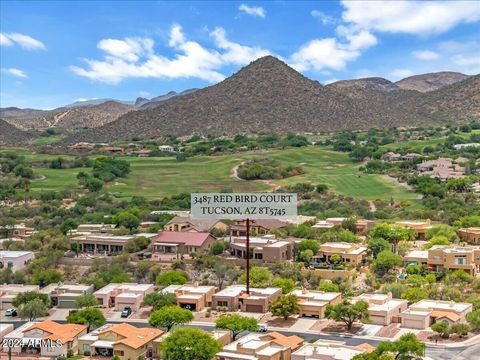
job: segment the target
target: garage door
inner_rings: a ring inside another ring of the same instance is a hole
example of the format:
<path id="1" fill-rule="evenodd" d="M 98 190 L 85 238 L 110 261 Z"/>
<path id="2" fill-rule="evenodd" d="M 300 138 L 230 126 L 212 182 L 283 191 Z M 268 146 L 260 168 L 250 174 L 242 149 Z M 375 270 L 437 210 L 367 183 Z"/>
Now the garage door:
<path id="1" fill-rule="evenodd" d="M 422 329 L 424 328 L 423 323 L 421 320 L 405 319 L 404 322 L 404 327 L 418 329 Z"/>
<path id="2" fill-rule="evenodd" d="M 370 315 L 370 319 L 372 324 L 383 325 L 385 324 L 385 317 L 381 316 L 374 316 Z"/>
<path id="3" fill-rule="evenodd" d="M 181 306 L 181 307 L 185 309 L 191 310 L 192 311 L 196 311 L 196 304 L 194 303 L 183 303 L 179 305 Z"/>
<path id="4" fill-rule="evenodd" d="M 263 307 L 260 305 L 246 305 L 246 312 L 256 312 L 260 313 L 263 312 Z"/>

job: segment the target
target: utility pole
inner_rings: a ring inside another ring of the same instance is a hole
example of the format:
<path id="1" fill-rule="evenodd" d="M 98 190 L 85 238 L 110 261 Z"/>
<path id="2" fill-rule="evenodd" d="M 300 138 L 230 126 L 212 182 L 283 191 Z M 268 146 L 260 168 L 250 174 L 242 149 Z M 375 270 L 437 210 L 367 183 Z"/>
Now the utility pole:
<path id="1" fill-rule="evenodd" d="M 246 220 L 246 292 L 248 296 L 250 293 L 250 220 L 248 217 Z"/>

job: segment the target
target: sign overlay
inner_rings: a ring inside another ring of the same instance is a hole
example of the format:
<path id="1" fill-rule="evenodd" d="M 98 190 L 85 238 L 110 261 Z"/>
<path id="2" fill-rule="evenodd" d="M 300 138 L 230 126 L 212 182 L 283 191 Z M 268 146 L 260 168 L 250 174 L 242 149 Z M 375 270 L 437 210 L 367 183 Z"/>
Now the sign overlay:
<path id="1" fill-rule="evenodd" d="M 198 219 L 272 219 L 293 219 L 297 217 L 297 194 L 293 193 L 191 193 L 191 217 Z"/>

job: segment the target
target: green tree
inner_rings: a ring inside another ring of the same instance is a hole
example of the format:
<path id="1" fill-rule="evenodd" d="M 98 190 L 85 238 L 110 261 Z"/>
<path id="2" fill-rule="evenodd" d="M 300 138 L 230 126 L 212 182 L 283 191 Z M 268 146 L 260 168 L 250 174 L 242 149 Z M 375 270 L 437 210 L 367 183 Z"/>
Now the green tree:
<path id="1" fill-rule="evenodd" d="M 178 285 L 182 285 L 186 283 L 188 279 L 188 276 L 182 271 L 175 270 L 171 270 L 158 275 L 156 279 L 156 283 L 161 286 Z"/>
<path id="2" fill-rule="evenodd" d="M 298 303 L 298 298 L 294 295 L 281 295 L 279 298 L 272 302 L 270 309 L 273 315 L 278 316 L 282 316 L 286 321 L 289 316 L 297 314 L 300 312 L 300 306 Z"/>
<path id="3" fill-rule="evenodd" d="M 312 259 L 314 255 L 314 254 L 311 250 L 307 249 L 307 250 L 302 251 L 298 254 L 297 258 L 297 262 L 298 261 L 306 263 L 309 263 Z"/>
<path id="4" fill-rule="evenodd" d="M 145 306 L 152 306 L 152 307 L 154 311 L 166 306 L 171 306 L 176 304 L 176 298 L 175 294 L 171 293 L 153 292 L 154 293 L 147 294 L 144 298 L 142 305 Z"/>
<path id="5" fill-rule="evenodd" d="M 21 293 L 20 293 L 16 295 L 12 302 L 12 305 L 16 308 L 20 307 L 20 306 L 29 302 L 35 299 L 40 299 L 47 307 L 51 306 L 51 303 L 49 298 L 48 295 L 44 294 L 34 291 L 29 291 Z"/>
<path id="6" fill-rule="evenodd" d="M 80 296 L 75 300 L 75 304 L 77 308 L 83 308 L 90 307 L 98 305 L 98 301 L 94 295 L 90 294 L 84 294 Z"/>
<path id="7" fill-rule="evenodd" d="M 82 324 L 87 326 L 87 332 L 90 332 L 91 329 L 98 328 L 106 323 L 106 319 L 101 310 L 95 307 L 88 307 L 81 310 L 75 312 L 71 312 L 67 317 L 67 323 Z"/>
<path id="8" fill-rule="evenodd" d="M 444 321 L 440 321 L 442 322 L 437 322 L 431 325 L 431 329 L 438 334 L 436 335 L 439 336 L 445 336 L 445 334 L 448 338 L 448 333 L 447 331 L 449 326 L 448 322 Z"/>
<path id="9" fill-rule="evenodd" d="M 222 345 L 219 341 L 214 339 L 210 334 L 200 329 L 192 328 L 178 328 L 171 332 L 169 336 L 161 342 L 160 347 L 162 358 L 169 360 L 212 360 L 218 352 L 222 350 Z"/>
<path id="10" fill-rule="evenodd" d="M 459 241 L 459 237 L 455 229 L 452 227 L 448 225 L 444 224 L 439 224 L 441 225 L 436 225 L 426 231 L 425 236 L 426 240 L 431 240 L 432 238 L 440 236 L 447 238 L 448 242 L 454 243 Z"/>
<path id="11" fill-rule="evenodd" d="M 223 315 L 216 320 L 215 324 L 215 328 L 220 329 L 230 330 L 232 334 L 232 340 L 235 341 L 237 336 L 244 331 L 258 331 L 258 323 L 256 319 L 251 317 L 244 316 L 236 314 L 231 314 L 227 315 Z"/>
<path id="12" fill-rule="evenodd" d="M 272 275 L 270 271 L 267 269 L 268 268 L 255 266 L 250 269 L 250 285 L 253 287 L 266 287 L 270 284 L 270 280 Z M 245 273 L 239 278 L 239 283 L 244 284 L 246 283 L 246 273 Z"/>
<path id="13" fill-rule="evenodd" d="M 424 249 L 429 249 L 434 246 L 437 245 L 450 245 L 450 242 L 447 237 L 439 235 L 431 238 L 430 239 L 424 246 Z"/>
<path id="14" fill-rule="evenodd" d="M 320 246 L 318 242 L 319 241 L 306 239 L 307 240 L 302 240 L 297 246 L 297 252 L 300 253 L 303 251 L 307 250 L 311 250 L 314 255 L 319 251 Z"/>
<path id="15" fill-rule="evenodd" d="M 287 294 L 291 292 L 294 288 L 295 284 L 294 280 L 287 278 L 274 278 L 272 282 L 272 286 L 274 287 L 281 288 L 283 294 Z"/>
<path id="16" fill-rule="evenodd" d="M 90 177 L 91 178 L 86 179 L 84 185 L 84 187 L 90 191 L 91 192 L 96 192 L 100 191 L 103 187 L 103 182 L 100 180 L 99 179 Z"/>
<path id="17" fill-rule="evenodd" d="M 380 238 L 373 238 L 368 241 L 368 248 L 372 254 L 373 258 L 376 258 L 380 252 L 391 249 L 390 248 L 390 244 L 387 240 Z"/>
<path id="18" fill-rule="evenodd" d="M 48 310 L 47 306 L 43 300 L 39 298 L 35 298 L 23 304 L 18 308 L 18 315 L 23 319 L 28 319 L 30 322 L 39 317 L 48 316 Z"/>
<path id="19" fill-rule="evenodd" d="M 213 243 L 210 249 L 211 254 L 214 255 L 218 255 L 222 254 L 225 250 L 225 243 L 222 241 L 217 241 Z"/>
<path id="20" fill-rule="evenodd" d="M 336 305 L 328 305 L 325 312 L 325 317 L 332 320 L 344 322 L 348 330 L 352 330 L 353 324 L 357 321 L 369 321 L 368 303 L 362 300 L 355 303 L 356 304 L 352 304 L 347 300 L 345 300 L 340 303 Z"/>
<path id="21" fill-rule="evenodd" d="M 372 262 L 372 268 L 377 275 L 382 276 L 391 270 L 398 266 L 402 265 L 402 258 L 398 255 L 389 250 L 384 250 L 378 254 L 376 259 Z"/>
<path id="22" fill-rule="evenodd" d="M 140 221 L 138 217 L 134 214 L 131 213 L 127 211 L 122 211 L 113 217 L 113 222 L 119 226 L 122 226 L 128 229 L 132 230 L 138 228 Z"/>
<path id="23" fill-rule="evenodd" d="M 451 334 L 456 334 L 461 338 L 467 335 L 468 335 L 469 329 L 468 325 L 461 323 L 457 323 L 451 325 L 448 331 Z"/>
<path id="24" fill-rule="evenodd" d="M 406 333 L 401 336 L 398 341 L 390 342 L 381 342 L 377 347 L 374 353 L 381 355 L 387 352 L 395 353 L 395 360 L 408 360 L 412 359 L 416 357 L 420 357 L 424 356 L 425 352 L 425 343 L 419 341 L 414 333 Z"/>
<path id="25" fill-rule="evenodd" d="M 193 319 L 193 315 L 191 311 L 177 306 L 165 306 L 155 311 L 149 316 L 149 324 L 154 327 L 158 328 L 163 327 L 167 329 L 167 332 L 170 331 L 173 326 L 183 324 L 190 323 Z"/>
<path id="26" fill-rule="evenodd" d="M 472 312 L 471 312 L 466 315 L 466 318 L 473 330 L 479 330 L 480 328 L 480 310 L 476 310 Z"/>
<path id="27" fill-rule="evenodd" d="M 52 283 L 57 283 L 63 280 L 63 276 L 62 275 L 58 270 L 51 268 L 50 269 L 42 270 L 34 273 L 31 280 L 33 284 L 37 284 L 41 287 L 43 287 Z"/>
<path id="28" fill-rule="evenodd" d="M 418 287 L 413 287 L 405 290 L 401 296 L 402 299 L 407 300 L 410 304 L 415 303 L 421 300 L 428 298 L 428 294 L 426 290 Z"/>
<path id="29" fill-rule="evenodd" d="M 324 280 L 320 280 L 319 285 L 318 283 L 317 289 L 318 291 L 329 292 L 339 292 L 339 286 L 336 284 L 330 281 Z"/>

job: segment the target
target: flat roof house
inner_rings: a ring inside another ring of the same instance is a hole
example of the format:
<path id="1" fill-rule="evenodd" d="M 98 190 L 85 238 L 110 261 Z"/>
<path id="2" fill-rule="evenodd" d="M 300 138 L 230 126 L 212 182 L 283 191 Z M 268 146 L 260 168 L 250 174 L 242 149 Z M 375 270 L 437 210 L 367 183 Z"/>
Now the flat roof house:
<path id="1" fill-rule="evenodd" d="M 352 303 L 362 300 L 369 304 L 369 310 L 370 320 L 373 324 L 380 325 L 388 325 L 392 323 L 400 323 L 401 319 L 400 314 L 407 309 L 409 303 L 405 300 L 392 298 L 392 294 L 365 293 L 352 299 Z"/>
<path id="2" fill-rule="evenodd" d="M 186 255 L 195 252 L 208 252 L 213 243 L 217 240 L 214 236 L 207 232 L 187 232 L 163 231 L 152 239 L 153 241 L 153 249 L 154 253 L 159 254 Z"/>
<path id="3" fill-rule="evenodd" d="M 50 284 L 40 290 L 40 292 L 48 295 L 51 300 L 53 306 L 57 306 L 59 308 L 70 308 L 72 309 L 77 308 L 75 302 L 79 297 L 83 295 L 92 294 L 94 289 L 94 285 L 70 284 Z"/>
<path id="4" fill-rule="evenodd" d="M 94 292 L 93 294 L 97 299 L 100 306 L 108 308 L 113 306 L 117 312 L 126 307 L 130 307 L 133 311 L 137 311 L 141 307 L 144 297 L 148 294 L 154 292 L 154 284 L 123 283 L 112 283 Z"/>
<path id="5" fill-rule="evenodd" d="M 427 265 L 431 270 L 438 271 L 448 271 L 461 269 L 473 276 L 480 272 L 480 246 L 467 246 L 463 247 L 459 246 L 440 245 L 436 245 L 431 247 L 428 251 L 420 251 L 418 250 L 409 252 L 402 260 L 407 264 L 414 263 Z"/>
<path id="6" fill-rule="evenodd" d="M 20 345 L 10 349 L 14 353 L 39 354 L 44 357 L 56 358 L 58 356 L 66 356 L 69 349 L 76 353 L 78 346 L 78 338 L 86 333 L 87 329 L 86 325 L 72 324 L 61 324 L 51 320 L 46 320 L 41 322 L 27 322 L 12 332 L 4 336 L 4 340 L 9 339 Z M 61 344 L 59 346 L 55 345 L 49 346 L 45 346 L 48 342 Z M 5 352 L 9 349 L 4 347 Z M 41 341 L 45 342 L 42 345 Z"/>
<path id="7" fill-rule="evenodd" d="M 35 257 L 34 253 L 30 251 L 6 251 L 1 250 L 0 253 L 0 269 L 6 268 L 10 268 L 13 272 L 24 269 L 29 262 L 32 261 Z"/>
<path id="8" fill-rule="evenodd" d="M 411 221 L 408 220 L 404 221 L 400 221 L 396 222 L 397 225 L 405 227 L 412 229 L 416 232 L 417 236 L 417 239 L 422 240 L 426 239 L 425 238 L 426 231 L 432 228 L 432 226 L 430 220 L 422 221 Z"/>
<path id="9" fill-rule="evenodd" d="M 324 314 L 327 306 L 330 305 L 335 305 L 341 302 L 342 298 L 341 293 L 330 292 L 314 291 L 309 291 L 302 289 L 296 289 L 290 293 L 298 298 L 298 303 L 300 306 L 300 316 L 305 317 L 324 318 Z"/>
<path id="10" fill-rule="evenodd" d="M 174 231 L 197 232 L 212 232 L 213 230 L 224 231 L 228 231 L 228 226 L 220 220 L 198 219 L 193 219 L 189 217 L 177 216 L 172 219 L 164 226 L 164 230 L 169 231 Z"/>
<path id="11" fill-rule="evenodd" d="M 461 239 L 466 242 L 470 244 L 476 245 L 480 245 L 480 227 L 470 227 L 468 228 L 460 228 L 458 232 Z"/>
<path id="12" fill-rule="evenodd" d="M 437 322 L 446 321 L 450 324 L 466 322 L 466 315 L 473 310 L 473 305 L 469 303 L 458 303 L 451 301 L 444 301 L 425 299 L 413 304 L 406 310 L 401 313 L 401 322 L 403 327 L 418 329 L 426 329 L 434 323 Z"/>
<path id="13" fill-rule="evenodd" d="M 251 253 L 250 258 L 264 262 L 269 263 L 288 260 L 292 259 L 293 253 L 293 243 L 289 241 L 279 240 L 275 239 L 272 235 L 267 235 L 261 238 L 257 237 L 250 237 L 250 245 Z M 246 250 L 246 238 L 238 238 L 232 238 L 230 245 L 230 250 L 231 254 L 239 258 L 246 258 L 247 255 Z"/>
<path id="14" fill-rule="evenodd" d="M 353 264 L 363 264 L 366 258 L 367 254 L 367 248 L 358 244 L 353 243 L 339 242 L 327 242 L 320 245 L 319 251 L 313 256 L 313 261 L 322 262 L 330 262 L 333 255 L 337 255 L 340 256 L 343 262 L 347 262 Z"/>
<path id="15" fill-rule="evenodd" d="M 139 237 L 143 237 L 152 238 L 158 234 L 146 233 L 140 233 L 132 235 L 125 235 L 117 236 L 108 234 L 94 233 L 89 234 L 72 237 L 70 240 L 70 244 L 77 244 L 80 252 L 96 254 L 116 254 L 122 252 L 124 247 L 129 241 Z"/>
<path id="16" fill-rule="evenodd" d="M 82 234 L 101 233 L 109 233 L 113 231 L 116 227 L 116 224 L 105 224 L 101 223 L 103 224 L 81 224 L 77 227 L 78 228 L 71 233 L 74 234 Z"/>
<path id="17" fill-rule="evenodd" d="M 19 238 L 27 237 L 31 235 L 34 229 L 35 228 L 27 227 L 22 223 L 20 224 L 10 225 L 0 226 L 0 238 L 4 238 L 21 237 Z"/>
<path id="18" fill-rule="evenodd" d="M 250 235 L 263 235 L 268 233 L 272 230 L 286 227 L 288 223 L 275 219 L 257 219 L 250 222 Z M 242 237 L 246 237 L 246 220 L 237 220 L 234 225 L 230 227 L 231 232 L 231 236 Z"/>
<path id="19" fill-rule="evenodd" d="M 265 334 L 259 334 L 251 333 L 229 344 L 224 346 L 222 351 L 216 354 L 216 358 L 219 360 L 287 360 L 291 358 L 291 353 L 305 343 L 303 339 L 297 336 L 286 336 L 276 332 L 272 332 Z"/>
<path id="20" fill-rule="evenodd" d="M 193 311 L 201 311 L 207 307 L 211 307 L 214 294 L 215 294 L 216 288 L 213 286 L 199 286 L 197 283 L 192 285 L 170 285 L 160 291 L 163 293 L 172 293 L 176 295 L 177 305 L 183 308 Z"/>
<path id="21" fill-rule="evenodd" d="M 213 296 L 212 307 L 226 307 L 232 311 L 240 310 L 244 312 L 250 312 L 263 313 L 268 311 L 271 302 L 277 299 L 282 294 L 282 290 L 279 288 L 250 288 L 250 295 L 246 294 L 246 287 L 243 285 L 232 285 L 218 292 Z"/>
<path id="22" fill-rule="evenodd" d="M 367 352 L 362 345 L 355 346 L 351 346 L 342 341 L 334 341 L 320 339 L 313 343 L 306 343 L 299 349 L 292 353 L 291 360 L 350 360 L 355 356 Z"/>
<path id="23" fill-rule="evenodd" d="M 79 338 L 79 354 L 86 356 L 104 356 L 109 358 L 116 355 L 122 360 L 132 360 L 142 358 L 158 358 L 159 354 L 158 347 L 155 342 L 164 334 L 164 330 L 148 327 L 138 327 L 125 323 L 115 325 L 107 324 Z"/>
<path id="24" fill-rule="evenodd" d="M 34 291 L 39 291 L 40 289 L 38 285 L 34 285 L 12 284 L 4 284 L 0 286 L 0 310 L 5 309 L 12 307 L 12 302 L 15 297 L 20 293 Z"/>

